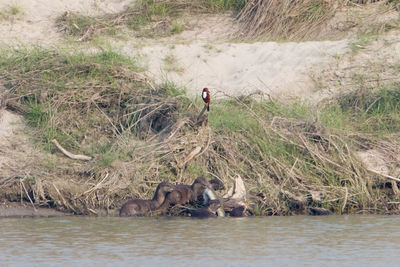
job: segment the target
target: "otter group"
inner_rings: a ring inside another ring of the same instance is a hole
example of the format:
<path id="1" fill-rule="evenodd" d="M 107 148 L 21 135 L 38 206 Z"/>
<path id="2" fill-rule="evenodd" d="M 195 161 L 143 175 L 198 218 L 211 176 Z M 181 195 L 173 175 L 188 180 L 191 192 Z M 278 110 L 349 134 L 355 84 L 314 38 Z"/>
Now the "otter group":
<path id="1" fill-rule="evenodd" d="M 203 177 L 197 177 L 192 185 L 179 184 L 175 185 L 168 182 L 161 182 L 157 187 L 153 198 L 148 200 L 138 199 L 133 199 L 128 201 L 121 207 L 119 215 L 123 217 L 130 216 L 140 216 L 140 215 L 157 211 L 166 211 L 171 206 L 181 204 L 185 204 L 191 201 L 197 201 L 202 194 L 205 188 L 213 188 L 212 184 L 215 184 L 214 188 L 219 188 L 220 186 L 219 182 L 215 181 L 209 181 Z"/>
<path id="2" fill-rule="evenodd" d="M 119 215 L 122 217 L 135 216 L 140 216 L 146 214 L 150 214 L 157 211 L 162 212 L 166 211 L 171 207 L 177 205 L 183 205 L 189 202 L 201 201 L 203 194 L 206 189 L 213 190 L 221 190 L 225 188 L 223 183 L 218 179 L 213 179 L 209 181 L 202 176 L 195 179 L 192 185 L 180 184 L 174 184 L 167 182 L 161 182 L 157 187 L 154 195 L 152 199 L 145 200 L 141 199 L 133 199 L 128 201 L 121 207 Z M 189 216 L 202 218 L 211 217 L 217 217 L 216 212 L 220 207 L 223 207 L 223 203 L 218 200 L 210 200 L 205 202 L 205 207 L 197 209 L 188 209 L 187 212 Z"/>

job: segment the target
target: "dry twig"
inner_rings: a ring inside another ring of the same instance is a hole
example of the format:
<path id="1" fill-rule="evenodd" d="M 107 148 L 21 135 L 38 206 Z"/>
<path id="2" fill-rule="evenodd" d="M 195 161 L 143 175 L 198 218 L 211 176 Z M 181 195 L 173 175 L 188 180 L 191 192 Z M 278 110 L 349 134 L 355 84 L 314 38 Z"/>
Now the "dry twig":
<path id="1" fill-rule="evenodd" d="M 73 159 L 88 161 L 92 159 L 91 157 L 84 155 L 79 155 L 81 154 L 76 155 L 71 153 L 66 150 L 59 144 L 57 140 L 53 139 L 51 142 L 65 155 L 70 158 Z"/>

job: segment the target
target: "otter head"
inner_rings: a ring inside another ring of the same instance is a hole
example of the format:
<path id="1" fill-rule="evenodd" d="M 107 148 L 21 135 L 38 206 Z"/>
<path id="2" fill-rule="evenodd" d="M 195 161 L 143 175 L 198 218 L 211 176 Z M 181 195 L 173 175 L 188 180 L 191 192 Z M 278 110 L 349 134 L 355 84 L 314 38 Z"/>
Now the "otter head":
<path id="1" fill-rule="evenodd" d="M 171 184 L 171 183 L 163 181 L 163 182 L 160 183 L 157 188 L 161 189 L 165 192 L 172 192 L 174 189 L 174 185 Z"/>
<path id="2" fill-rule="evenodd" d="M 158 202 L 159 206 L 165 200 L 166 194 L 171 192 L 174 190 L 174 186 L 171 183 L 163 181 L 157 187 L 154 195 L 153 200 L 154 201 Z"/>
<path id="3" fill-rule="evenodd" d="M 213 190 L 216 191 L 225 189 L 224 183 L 219 179 L 217 178 L 215 178 L 209 181 L 209 182 L 211 185 Z"/>
<path id="4" fill-rule="evenodd" d="M 212 188 L 212 185 L 210 183 L 205 177 L 201 176 L 199 177 L 197 177 L 193 183 L 192 186 L 198 185 L 205 188 Z"/>
<path id="5" fill-rule="evenodd" d="M 206 188 L 212 188 L 212 187 L 208 180 L 205 178 L 201 176 L 197 178 L 196 178 L 191 187 L 194 193 L 194 197 L 197 198 L 201 195 Z"/>

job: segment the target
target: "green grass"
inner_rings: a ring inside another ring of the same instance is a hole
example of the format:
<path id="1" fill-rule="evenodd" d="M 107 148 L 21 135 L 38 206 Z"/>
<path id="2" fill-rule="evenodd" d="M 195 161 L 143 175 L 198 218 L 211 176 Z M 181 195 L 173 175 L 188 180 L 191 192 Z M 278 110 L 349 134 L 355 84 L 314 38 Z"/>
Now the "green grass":
<path id="1" fill-rule="evenodd" d="M 29 124 L 44 133 L 44 142 L 48 143 L 56 137 L 59 142 L 71 139 L 66 147 L 73 146 L 94 129 L 101 130 L 108 122 L 107 116 L 113 116 L 106 111 L 101 114 L 100 109 L 117 105 L 118 103 L 103 101 L 107 97 L 121 93 L 121 83 L 142 86 L 133 79 L 127 78 L 122 72 L 133 72 L 140 71 L 135 61 L 116 52 L 108 50 L 90 54 L 85 54 L 75 51 L 68 52 L 35 48 L 30 50 L 26 49 L 13 51 L 3 50 L 0 56 L 0 76 L 7 79 L 16 78 L 27 82 L 19 84 L 9 83 L 8 87 L 18 94 L 28 95 L 21 100 L 27 104 L 29 108 L 26 118 Z M 72 116 L 75 120 L 84 119 L 85 123 L 80 125 L 65 116 Z"/>
<path id="2" fill-rule="evenodd" d="M 174 97 L 183 96 L 187 95 L 186 94 L 187 89 L 185 87 L 177 85 L 177 84 L 170 80 L 166 79 L 165 78 L 161 85 L 161 87 L 165 90 L 166 94 L 166 95 Z"/>
<path id="3" fill-rule="evenodd" d="M 228 101 L 222 101 L 217 103 L 213 103 L 210 107 L 211 111 L 209 115 L 210 126 L 215 130 L 223 130 L 229 132 L 234 131 L 251 130 L 256 130 L 259 126 L 258 122 L 247 112 L 246 112 L 244 108 L 240 107 L 236 101 Z"/>
<path id="4" fill-rule="evenodd" d="M 353 168 L 350 161 L 343 161 L 345 149 L 352 148 L 352 139 L 348 137 L 354 135 L 369 136 L 373 135 L 383 140 L 392 136 L 400 131 L 399 105 L 400 93 L 399 84 L 393 84 L 386 87 L 372 90 L 356 91 L 348 95 L 344 95 L 317 109 L 304 102 L 295 102 L 289 105 L 285 105 L 276 101 L 255 101 L 250 99 L 230 100 L 215 102 L 211 105 L 211 111 L 209 115 L 210 126 L 217 132 L 224 136 L 231 136 L 230 148 L 235 147 L 234 154 L 238 162 L 244 162 L 233 167 L 235 171 L 255 179 L 261 179 L 257 172 L 264 168 L 264 172 L 275 164 L 287 166 L 288 170 L 294 167 L 301 181 L 318 187 L 323 186 L 335 188 L 342 188 L 345 179 L 349 187 L 358 192 L 359 201 L 367 205 L 371 198 L 368 194 L 376 194 L 371 191 L 367 194 L 363 186 L 359 187 L 368 180 L 359 182 L 361 178 L 348 178 L 342 171 L 347 168 Z M 326 202 L 323 207 L 339 212 L 343 203 L 339 202 Z M 320 159 L 314 153 L 314 146 L 319 143 L 324 155 L 331 161 Z M 286 212 L 290 213 L 292 209 L 292 201 L 287 200 L 285 205 L 289 205 Z M 267 179 L 258 186 L 262 188 L 268 188 Z M 217 146 L 218 152 L 223 155 L 226 148 Z M 277 178 L 284 174 L 276 171 Z M 333 134 L 339 136 L 332 139 L 329 134 Z M 329 148 L 328 144 L 334 144 Z"/>
<path id="5" fill-rule="evenodd" d="M 297 102 L 286 106 L 276 101 L 257 101 L 250 99 L 243 99 L 239 100 L 229 100 L 213 102 L 209 116 L 210 125 L 214 131 L 228 139 L 226 144 L 215 148 L 218 154 L 224 155 L 228 146 L 236 164 L 230 167 L 237 173 L 241 173 L 250 179 L 259 180 L 257 188 L 271 188 L 270 183 L 278 183 L 291 179 L 284 170 L 276 171 L 284 166 L 288 166 L 286 172 L 293 167 L 302 183 L 311 184 L 318 187 L 323 186 L 341 187 L 342 176 L 337 174 L 343 171 L 333 164 L 315 157 L 313 150 L 307 147 L 313 147 L 320 137 L 323 143 L 326 137 L 325 133 L 314 127 L 315 110 L 306 103 Z M 335 162 L 341 162 L 341 148 L 337 150 L 333 149 L 328 152 L 329 158 Z M 292 200 L 281 202 L 288 207 L 281 209 L 280 214 L 291 214 L 294 208 Z M 331 203 L 326 207 L 335 208 L 336 203 Z M 269 172 L 275 173 L 271 178 L 268 174 Z M 314 142 L 314 134 L 318 138 Z M 305 148 L 303 141 L 307 144 Z M 262 193 L 266 191 L 256 191 Z"/>
<path id="6" fill-rule="evenodd" d="M 172 23 L 171 28 L 171 33 L 174 34 L 178 34 L 184 31 L 184 26 L 180 23 L 176 21 Z"/>
<path id="7" fill-rule="evenodd" d="M 27 102 L 29 108 L 26 115 L 27 124 L 33 127 L 40 127 L 45 126 L 49 123 L 50 117 L 50 116 L 43 105 L 38 103 L 34 100 L 28 100 L 28 104 Z"/>
<path id="8" fill-rule="evenodd" d="M 184 95 L 186 90 L 167 80 L 163 83 L 163 88 L 156 92 L 152 91 L 149 83 L 137 74 L 142 70 L 136 60 L 125 56 L 112 50 L 105 50 L 98 52 L 85 54 L 78 51 L 51 50 L 39 48 L 18 50 L 4 49 L 0 55 L 0 79 L 11 81 L 5 85 L 17 95 L 25 95 L 19 101 L 29 107 L 25 117 L 28 123 L 34 130 L 35 139 L 47 149 L 53 149 L 52 139 L 58 140 L 61 145 L 67 149 L 80 150 L 94 156 L 99 152 L 99 167 L 110 167 L 115 160 L 129 160 L 130 149 L 120 149 L 118 145 L 114 148 L 106 151 L 93 149 L 99 141 L 99 137 L 106 138 L 109 142 L 118 136 L 138 135 L 134 138 L 146 137 L 150 130 L 156 130 L 164 125 L 176 113 L 176 109 L 179 105 L 188 106 L 188 100 Z M 149 112 L 156 117 L 161 116 L 157 127 L 145 120 L 139 121 Z M 159 112 L 153 113 L 151 108 L 142 109 L 144 103 L 150 105 L 154 102 L 160 101 L 162 107 Z M 137 108 L 142 112 L 134 112 Z M 164 104 L 165 99 L 171 100 Z"/>
<path id="9" fill-rule="evenodd" d="M 246 2 L 245 0 L 207 0 L 203 1 L 205 7 L 209 8 L 211 10 L 218 11 L 216 12 L 226 11 L 231 9 L 237 12 L 241 10 L 244 6 Z"/>
<path id="10" fill-rule="evenodd" d="M 25 114 L 25 118 L 28 125 L 36 129 L 36 130 L 39 135 L 35 135 L 35 138 L 43 144 L 45 148 L 52 148 L 51 141 L 52 139 L 56 139 L 62 142 L 66 141 L 65 136 L 58 131 L 54 126 L 53 121 L 54 114 L 54 110 L 40 103 L 34 98 L 27 98 L 27 104 L 29 108 Z"/>
<path id="11" fill-rule="evenodd" d="M 337 102 L 328 106 L 321 111 L 320 116 L 321 121 L 328 126 L 337 129 L 355 131 L 366 133 L 385 134 L 395 133 L 400 131 L 400 85 L 396 83 L 385 87 L 374 89 L 362 89 L 354 91 L 346 95 L 339 97 Z"/>

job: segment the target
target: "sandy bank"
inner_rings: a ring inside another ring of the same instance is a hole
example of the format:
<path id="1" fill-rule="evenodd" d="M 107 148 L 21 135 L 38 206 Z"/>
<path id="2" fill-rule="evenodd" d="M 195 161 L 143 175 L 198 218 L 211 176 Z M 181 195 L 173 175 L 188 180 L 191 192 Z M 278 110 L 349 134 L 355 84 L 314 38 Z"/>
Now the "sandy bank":
<path id="1" fill-rule="evenodd" d="M 142 48 L 139 53 L 128 45 L 121 46 L 122 51 L 130 56 L 139 55 L 147 64 L 148 71 L 158 81 L 170 80 L 186 87 L 189 94 L 196 96 L 204 86 L 211 88 L 215 98 L 253 93 L 258 91 L 278 97 L 288 98 L 293 97 L 314 98 L 313 91 L 313 81 L 310 76 L 310 72 L 323 68 L 333 62 L 334 58 L 348 52 L 348 40 L 340 41 L 306 42 L 297 43 L 293 42 L 281 43 L 273 42 L 209 44 L 205 43 L 193 43 L 186 45 L 175 45 L 167 47 L 162 45 L 147 46 Z M 175 61 L 172 63 L 168 62 L 169 58 Z"/>

